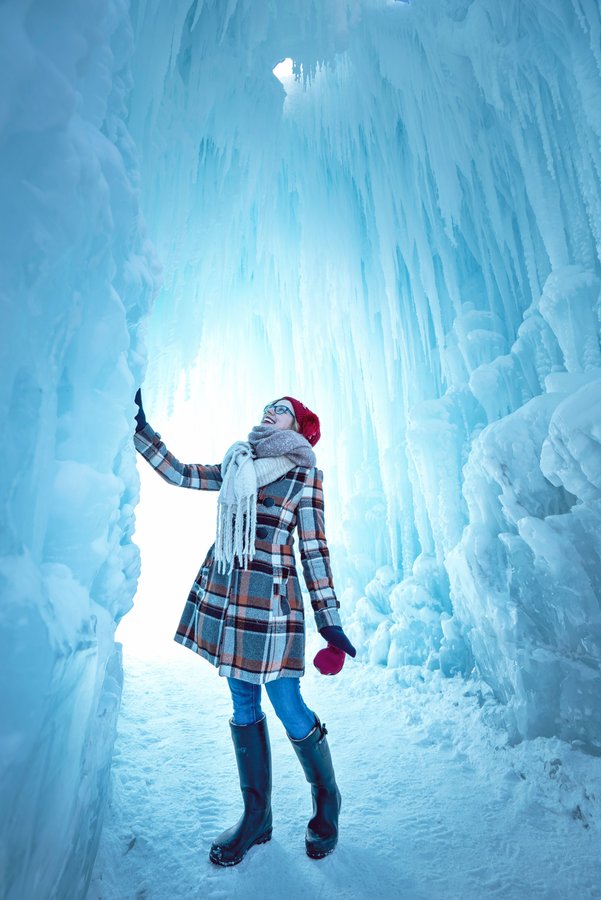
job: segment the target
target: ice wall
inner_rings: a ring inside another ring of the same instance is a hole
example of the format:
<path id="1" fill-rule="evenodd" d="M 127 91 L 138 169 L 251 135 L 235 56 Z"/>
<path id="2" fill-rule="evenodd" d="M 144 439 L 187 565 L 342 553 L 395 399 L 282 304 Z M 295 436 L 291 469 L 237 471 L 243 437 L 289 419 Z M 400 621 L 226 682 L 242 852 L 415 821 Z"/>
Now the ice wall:
<path id="1" fill-rule="evenodd" d="M 148 392 L 158 409 L 168 403 L 182 367 L 187 368 L 191 395 L 200 398 L 198 439 L 234 407 L 247 428 L 261 399 L 291 391 L 319 410 L 324 426 L 319 459 L 326 473 L 328 528 L 343 611 L 366 657 L 377 663 L 438 665 L 450 674 L 477 666 L 504 702 L 512 736 L 554 733 L 591 744 L 601 741 L 599 726 L 598 432 L 593 412 L 598 395 L 601 87 L 600 14 L 596 0 L 508 0 L 415 0 L 409 5 L 382 0 L 270 3 L 136 0 L 132 9 L 136 40 L 130 128 L 141 148 L 144 197 L 151 233 L 166 263 L 165 284 L 150 331 Z"/>
<path id="2" fill-rule="evenodd" d="M 154 264 L 146 247 L 139 216 L 134 148 L 125 124 L 132 36 L 126 3 L 119 0 L 67 0 L 58 5 L 39 0 L 9 2 L 0 5 L 0 203 L 1 417 L 4 424 L 2 475 L 0 482 L 0 685 L 0 896 L 14 900 L 83 897 L 97 846 L 121 690 L 121 656 L 113 637 L 116 622 L 131 605 L 139 567 L 137 549 L 130 543 L 138 485 L 132 448 L 134 385 L 140 381 L 143 361 L 137 327 L 149 309 Z"/>

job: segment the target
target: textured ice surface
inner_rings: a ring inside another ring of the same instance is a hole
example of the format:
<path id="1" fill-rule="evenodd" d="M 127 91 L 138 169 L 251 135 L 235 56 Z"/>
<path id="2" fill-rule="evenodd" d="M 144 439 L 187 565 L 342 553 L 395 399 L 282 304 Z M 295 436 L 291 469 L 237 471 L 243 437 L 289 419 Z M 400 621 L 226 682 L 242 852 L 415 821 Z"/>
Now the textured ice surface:
<path id="1" fill-rule="evenodd" d="M 0 232 L 3 238 L 0 259 L 1 354 L 0 407 L 3 423 L 0 548 L 0 681 L 2 688 L 0 727 L 0 896 L 12 900 L 78 897 L 86 886 L 98 841 L 121 690 L 121 655 L 113 639 L 115 624 L 131 605 L 139 567 L 137 550 L 130 542 L 138 485 L 131 443 L 134 386 L 141 376 L 142 356 L 136 329 L 149 307 L 151 271 L 139 218 L 131 140 L 124 124 L 132 35 L 125 2 L 67 2 L 58 7 L 44 2 L 6 3 L 0 8 L 0 67 L 3 83 L 0 101 Z"/>

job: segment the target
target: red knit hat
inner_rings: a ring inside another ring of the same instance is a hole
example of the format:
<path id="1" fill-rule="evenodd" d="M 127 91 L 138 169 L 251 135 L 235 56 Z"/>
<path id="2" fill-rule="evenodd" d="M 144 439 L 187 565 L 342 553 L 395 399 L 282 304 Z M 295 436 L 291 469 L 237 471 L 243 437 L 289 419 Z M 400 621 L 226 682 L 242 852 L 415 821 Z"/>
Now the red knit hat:
<path id="1" fill-rule="evenodd" d="M 282 399 L 288 399 L 292 405 L 297 422 L 301 433 L 313 447 L 321 437 L 319 417 L 298 400 L 290 396 L 286 396 Z"/>

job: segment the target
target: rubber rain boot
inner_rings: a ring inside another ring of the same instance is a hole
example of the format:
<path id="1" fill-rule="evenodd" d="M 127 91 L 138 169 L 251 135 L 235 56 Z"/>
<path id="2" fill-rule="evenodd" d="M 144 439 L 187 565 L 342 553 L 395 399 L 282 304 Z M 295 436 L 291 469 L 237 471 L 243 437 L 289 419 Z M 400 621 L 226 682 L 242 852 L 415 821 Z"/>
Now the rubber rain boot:
<path id="1" fill-rule="evenodd" d="M 251 847 L 269 841 L 272 835 L 272 814 L 271 805 L 272 773 L 270 743 L 265 714 L 257 723 L 244 726 L 235 725 L 231 719 L 230 724 L 244 806 L 244 812 L 236 825 L 222 833 L 212 844 L 209 857 L 214 864 L 222 866 L 232 866 L 240 863 Z"/>
<path id="2" fill-rule="evenodd" d="M 329 746 L 326 737 L 327 729 L 316 716 L 316 726 L 304 739 L 296 740 L 288 736 L 304 771 L 305 776 L 311 787 L 313 806 L 313 815 L 308 824 L 305 837 L 306 852 L 309 857 L 316 859 L 323 858 L 335 849 L 338 838 L 338 817 L 341 806 L 341 796 L 336 783 Z"/>

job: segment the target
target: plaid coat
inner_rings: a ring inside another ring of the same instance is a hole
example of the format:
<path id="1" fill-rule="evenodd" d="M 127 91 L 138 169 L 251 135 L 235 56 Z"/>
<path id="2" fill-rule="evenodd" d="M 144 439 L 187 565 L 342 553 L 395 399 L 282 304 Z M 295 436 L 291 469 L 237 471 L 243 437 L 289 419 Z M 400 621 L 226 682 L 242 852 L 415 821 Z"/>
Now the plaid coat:
<path id="1" fill-rule="evenodd" d="M 340 605 L 335 595 L 324 528 L 323 472 L 316 468 L 295 467 L 282 477 L 257 490 L 257 523 L 254 559 L 244 569 L 237 560 L 231 573 L 219 574 L 214 558 L 214 544 L 209 550 L 191 589 L 174 639 L 198 653 L 218 668 L 220 674 L 259 684 L 284 676 L 300 677 L 304 672 L 305 636 L 304 607 L 295 563 L 293 531 L 298 526 L 300 556 L 317 628 L 341 624 L 338 611 Z M 158 434 L 148 424 L 135 435 L 135 447 L 166 481 L 179 486 L 201 490 L 219 490 L 222 482 L 220 465 L 181 464 L 168 450 Z"/>

